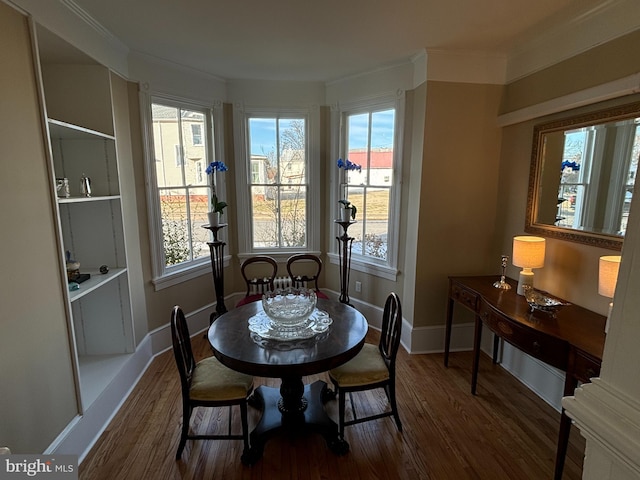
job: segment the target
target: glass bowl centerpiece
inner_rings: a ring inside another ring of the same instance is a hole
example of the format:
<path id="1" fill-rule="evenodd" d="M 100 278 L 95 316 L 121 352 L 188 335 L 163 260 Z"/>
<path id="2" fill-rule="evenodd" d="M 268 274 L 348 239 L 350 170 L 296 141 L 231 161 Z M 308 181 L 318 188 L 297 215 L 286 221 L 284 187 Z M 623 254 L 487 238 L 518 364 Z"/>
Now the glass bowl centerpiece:
<path id="1" fill-rule="evenodd" d="M 262 304 L 264 311 L 276 328 L 293 328 L 298 327 L 306 323 L 315 308 L 317 300 L 316 293 L 312 290 L 305 288 L 297 288 L 289 287 L 289 288 L 266 292 L 262 298 Z"/>

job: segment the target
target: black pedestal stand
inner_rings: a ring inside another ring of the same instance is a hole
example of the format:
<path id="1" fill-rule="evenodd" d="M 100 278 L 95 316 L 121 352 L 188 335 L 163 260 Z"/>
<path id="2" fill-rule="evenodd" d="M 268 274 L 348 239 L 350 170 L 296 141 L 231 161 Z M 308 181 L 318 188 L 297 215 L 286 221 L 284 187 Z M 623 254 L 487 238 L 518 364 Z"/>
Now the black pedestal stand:
<path id="1" fill-rule="evenodd" d="M 224 303 L 224 284 L 223 269 L 224 249 L 225 243 L 218 240 L 217 236 L 220 229 L 226 227 L 228 224 L 220 224 L 218 225 L 203 225 L 203 228 L 210 230 L 213 234 L 213 242 L 206 242 L 209 246 L 211 259 L 213 280 L 216 297 L 216 310 L 210 316 L 210 325 L 219 316 L 227 312 L 227 309 Z"/>
<path id="2" fill-rule="evenodd" d="M 347 229 L 353 224 L 357 222 L 354 220 L 347 221 L 335 220 L 335 223 L 339 224 L 343 230 L 342 236 L 336 237 L 339 243 L 339 251 L 338 249 L 340 266 L 340 295 L 339 300 L 340 302 L 351 306 L 348 293 L 349 285 L 352 243 L 355 238 L 348 236 Z"/>

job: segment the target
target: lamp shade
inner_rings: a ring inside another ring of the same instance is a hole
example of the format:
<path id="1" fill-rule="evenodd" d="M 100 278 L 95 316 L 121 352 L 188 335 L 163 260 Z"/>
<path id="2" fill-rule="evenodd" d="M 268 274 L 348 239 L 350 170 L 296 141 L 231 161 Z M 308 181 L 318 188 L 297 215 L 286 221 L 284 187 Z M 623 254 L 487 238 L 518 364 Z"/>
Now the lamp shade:
<path id="1" fill-rule="evenodd" d="M 544 266 L 545 252 L 545 247 L 546 243 L 544 238 L 532 236 L 517 236 L 513 238 L 513 243 L 512 262 L 514 266 L 531 269 L 532 268 L 540 268 Z"/>
<path id="2" fill-rule="evenodd" d="M 616 286 L 619 269 L 621 258 L 620 256 L 602 256 L 599 260 L 599 273 L 598 292 L 599 294 L 608 298 L 613 298 Z"/>

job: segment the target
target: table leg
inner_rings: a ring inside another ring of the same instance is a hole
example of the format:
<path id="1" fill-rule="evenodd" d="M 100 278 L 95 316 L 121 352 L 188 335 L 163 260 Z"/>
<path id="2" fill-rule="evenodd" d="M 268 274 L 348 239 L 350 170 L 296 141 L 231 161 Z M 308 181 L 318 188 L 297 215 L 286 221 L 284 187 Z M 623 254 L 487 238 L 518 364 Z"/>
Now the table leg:
<path id="1" fill-rule="evenodd" d="M 471 392 L 474 396 L 476 393 L 477 381 L 479 364 L 480 346 L 481 343 L 482 329 L 483 324 L 479 316 L 476 315 L 475 320 L 475 332 L 474 336 L 473 359 L 472 371 L 471 388 Z"/>
<path id="2" fill-rule="evenodd" d="M 494 334 L 493 345 L 493 364 L 497 364 L 498 362 L 498 358 L 499 346 L 500 338 L 498 335 Z"/>
<path id="3" fill-rule="evenodd" d="M 560 423 L 559 436 L 557 448 L 554 475 L 554 480 L 561 480 L 563 475 L 563 471 L 568 444 L 571 425 L 571 419 L 566 414 L 563 407 L 562 411 Z"/>
<path id="4" fill-rule="evenodd" d="M 258 398 L 253 400 L 261 403 L 263 408 L 262 417 L 250 435 L 250 452 L 244 463 L 253 464 L 261 458 L 266 442 L 273 436 L 282 432 L 295 435 L 310 431 L 323 435 L 330 450 L 339 455 L 347 453 L 350 445 L 345 441 L 338 438 L 338 425 L 329 417 L 324 409 L 322 398 L 323 393 L 327 386 L 325 382 L 318 381 L 306 386 L 302 383 L 301 377 L 283 378 L 280 389 L 265 386 L 261 386 L 256 389 L 253 396 Z"/>
<path id="5" fill-rule="evenodd" d="M 454 300 L 449 296 L 447 307 L 446 321 L 445 328 L 445 338 L 444 359 L 444 363 L 445 367 L 448 367 L 448 363 L 450 348 L 451 333 L 452 327 L 452 322 L 453 308 Z"/>
<path id="6" fill-rule="evenodd" d="M 563 472 L 566 454 L 568 448 L 568 444 L 572 420 L 566 414 L 565 410 L 563 407 L 561 415 L 555 465 L 554 476 L 554 480 L 562 480 Z M 578 381 L 571 375 L 568 372 L 565 379 L 564 396 L 573 395 L 578 384 Z"/>

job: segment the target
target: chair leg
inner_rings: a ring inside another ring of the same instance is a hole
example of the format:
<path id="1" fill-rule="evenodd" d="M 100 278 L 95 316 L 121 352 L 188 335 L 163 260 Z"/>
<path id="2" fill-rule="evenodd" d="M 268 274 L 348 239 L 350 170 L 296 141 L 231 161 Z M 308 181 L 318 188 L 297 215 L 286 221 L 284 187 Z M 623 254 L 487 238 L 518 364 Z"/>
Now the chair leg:
<path id="1" fill-rule="evenodd" d="M 183 424 L 182 424 L 180 441 L 176 455 L 176 460 L 179 460 L 186 444 L 189 429 L 190 421 L 190 417 L 192 409 L 188 402 L 183 402 Z"/>
<path id="2" fill-rule="evenodd" d="M 399 416 L 396 399 L 395 383 L 391 381 L 385 388 L 391 407 L 392 411 L 398 430 L 402 433 L 402 425 Z"/>
<path id="3" fill-rule="evenodd" d="M 248 421 L 248 411 L 246 402 L 240 403 L 241 419 L 242 429 L 243 443 L 244 449 L 243 453 L 247 453 L 249 449 L 249 444 Z"/>

